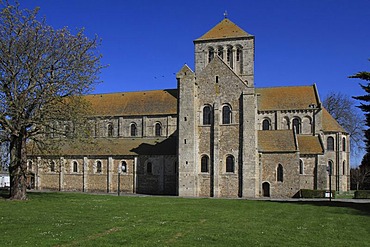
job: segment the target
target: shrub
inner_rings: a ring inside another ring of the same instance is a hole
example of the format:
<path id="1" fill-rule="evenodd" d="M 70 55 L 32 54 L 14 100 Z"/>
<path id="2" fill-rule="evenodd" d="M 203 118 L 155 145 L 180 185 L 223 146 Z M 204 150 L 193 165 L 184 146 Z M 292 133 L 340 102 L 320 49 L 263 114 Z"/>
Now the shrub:
<path id="1" fill-rule="evenodd" d="M 370 199 L 370 190 L 357 190 L 359 191 L 355 191 L 355 193 L 354 198 L 357 199 Z"/>
<path id="2" fill-rule="evenodd" d="M 301 189 L 299 193 L 301 195 L 298 197 L 303 198 L 329 198 L 327 197 L 326 197 L 326 193 L 330 191 L 324 190 L 317 190 Z M 335 191 L 333 190 L 331 191 L 332 195 L 332 198 L 336 197 L 335 196 Z"/>

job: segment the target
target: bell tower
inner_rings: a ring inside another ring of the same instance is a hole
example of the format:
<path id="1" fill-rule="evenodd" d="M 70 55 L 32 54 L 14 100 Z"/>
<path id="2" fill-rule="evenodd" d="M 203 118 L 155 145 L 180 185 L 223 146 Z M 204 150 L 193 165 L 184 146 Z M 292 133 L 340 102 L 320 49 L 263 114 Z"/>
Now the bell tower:
<path id="1" fill-rule="evenodd" d="M 196 74 L 203 70 L 212 60 L 215 56 L 219 56 L 225 63 L 229 65 L 232 70 L 250 87 L 254 87 L 254 36 L 246 32 L 231 21 L 230 21 L 225 14 L 225 18 L 214 27 L 202 36 L 194 41 L 195 49 L 195 72 Z"/>

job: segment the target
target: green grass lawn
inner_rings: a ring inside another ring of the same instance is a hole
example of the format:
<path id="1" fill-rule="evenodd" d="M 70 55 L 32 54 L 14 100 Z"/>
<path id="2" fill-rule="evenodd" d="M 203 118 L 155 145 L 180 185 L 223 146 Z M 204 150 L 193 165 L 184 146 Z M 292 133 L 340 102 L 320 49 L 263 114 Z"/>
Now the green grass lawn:
<path id="1" fill-rule="evenodd" d="M 279 202 L 221 199 L 195 199 L 171 197 L 118 196 L 69 193 L 35 193 L 29 193 L 29 201 L 10 201 L 0 197 L 0 246 L 27 246 L 147 246 L 307 246 L 370 246 L 370 204 L 360 204 L 333 202 Z"/>

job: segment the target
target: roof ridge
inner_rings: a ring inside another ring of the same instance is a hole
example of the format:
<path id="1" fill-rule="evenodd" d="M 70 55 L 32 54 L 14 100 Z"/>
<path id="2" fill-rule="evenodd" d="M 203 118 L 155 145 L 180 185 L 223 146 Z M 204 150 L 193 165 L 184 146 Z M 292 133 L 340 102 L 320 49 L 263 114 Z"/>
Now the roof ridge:
<path id="1" fill-rule="evenodd" d="M 120 94 L 133 93 L 137 93 L 154 92 L 162 91 L 175 90 L 179 90 L 176 88 L 170 88 L 166 89 L 159 89 L 147 90 L 131 91 L 112 92 L 108 93 L 96 93 L 81 95 L 84 96 L 90 96 L 107 95 L 115 95 Z"/>

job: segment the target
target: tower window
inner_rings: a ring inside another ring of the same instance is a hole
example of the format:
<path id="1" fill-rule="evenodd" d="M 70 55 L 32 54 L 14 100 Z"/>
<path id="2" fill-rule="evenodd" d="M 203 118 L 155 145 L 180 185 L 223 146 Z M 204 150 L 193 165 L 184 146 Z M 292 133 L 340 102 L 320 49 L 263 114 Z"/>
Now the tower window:
<path id="1" fill-rule="evenodd" d="M 203 155 L 201 159 L 201 172 L 206 173 L 210 172 L 209 171 L 209 157 L 207 155 Z"/>
<path id="2" fill-rule="evenodd" d="M 242 50 L 239 48 L 237 48 L 236 57 L 236 61 L 240 61 L 241 60 Z"/>
<path id="3" fill-rule="evenodd" d="M 223 59 L 223 48 L 222 47 L 218 47 L 218 56 Z"/>
<path id="4" fill-rule="evenodd" d="M 211 62 L 213 60 L 214 56 L 214 49 L 213 48 L 209 48 L 208 53 L 208 62 Z"/>
<path id="5" fill-rule="evenodd" d="M 211 107 L 209 106 L 205 106 L 203 109 L 203 125 L 210 125 L 211 123 Z"/>
<path id="6" fill-rule="evenodd" d="M 222 109 L 222 124 L 229 124 L 231 123 L 231 119 L 232 113 L 231 109 L 229 105 L 224 105 Z"/>

